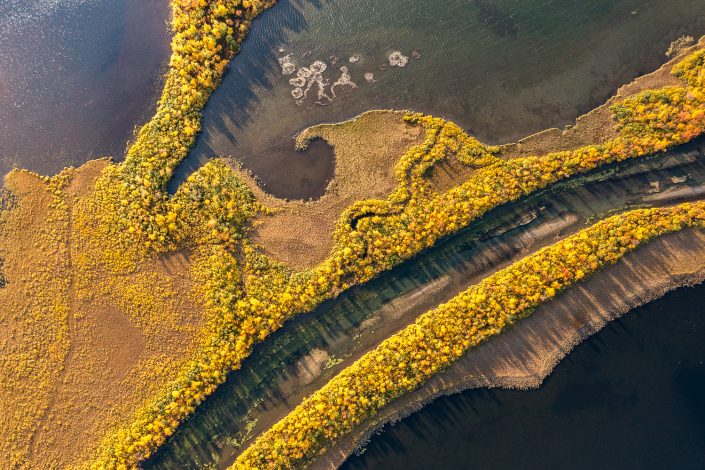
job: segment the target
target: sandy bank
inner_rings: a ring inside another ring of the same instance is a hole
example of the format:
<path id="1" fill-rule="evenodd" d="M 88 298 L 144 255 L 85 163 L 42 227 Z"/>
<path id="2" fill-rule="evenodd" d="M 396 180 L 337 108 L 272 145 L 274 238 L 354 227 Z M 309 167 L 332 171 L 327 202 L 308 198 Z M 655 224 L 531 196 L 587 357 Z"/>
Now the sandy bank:
<path id="1" fill-rule="evenodd" d="M 705 234 L 692 230 L 686 230 L 659 239 L 627 255 L 614 266 L 599 272 L 584 282 L 568 290 L 553 300 L 539 307 L 532 316 L 521 321 L 511 329 L 469 352 L 460 360 L 425 384 L 422 388 L 400 399 L 373 419 L 342 439 L 312 467 L 315 468 L 335 468 L 385 423 L 396 421 L 414 412 L 440 395 L 447 395 L 472 388 L 495 387 L 525 389 L 538 387 L 559 361 L 583 340 L 598 331 L 610 321 L 635 308 L 662 296 L 669 291 L 678 287 L 697 284 L 705 280 Z"/>
<path id="2" fill-rule="evenodd" d="M 645 199 L 663 194 L 658 203 L 669 205 L 692 197 L 681 193 L 680 188 L 696 193 L 705 180 L 705 169 L 701 163 L 704 147 L 696 143 L 677 150 L 667 156 L 631 162 L 619 169 L 605 169 L 604 175 L 595 175 L 533 196 L 519 203 L 500 208 L 465 232 L 411 261 L 400 272 L 383 275 L 375 285 L 355 290 L 337 301 L 332 309 L 325 307 L 289 322 L 271 341 L 263 345 L 224 386 L 224 396 L 241 398 L 217 399 L 194 417 L 165 450 L 163 464 L 190 466 L 208 463 L 210 459 L 200 460 L 199 455 L 219 455 L 221 468 L 225 468 L 258 435 L 284 416 L 306 396 L 318 389 L 333 375 L 425 312 L 515 260 L 574 232 L 589 223 L 621 209 L 641 205 Z M 174 460 L 176 449 L 190 448 L 191 437 L 205 432 L 220 436 L 212 442 L 202 443 L 187 453 L 195 460 Z M 308 366 L 314 363 L 318 353 L 323 351 L 336 362 L 323 369 Z M 257 423 L 248 428 L 248 439 L 238 437 L 245 425 L 253 420 Z M 236 436 L 239 443 L 234 449 L 229 436 Z M 287 355 L 275 353 L 286 344 Z M 416 276 L 420 272 L 436 274 Z"/>
<path id="3" fill-rule="evenodd" d="M 306 129 L 298 136 L 297 145 L 311 138 L 323 138 L 333 147 L 335 158 L 335 174 L 322 197 L 314 201 L 289 201 L 276 198 L 262 190 L 253 179 L 245 175 L 245 179 L 260 200 L 277 210 L 274 214 L 260 218 L 255 225 L 254 238 L 266 254 L 298 270 L 313 267 L 328 256 L 333 244 L 332 231 L 341 213 L 355 201 L 372 198 L 384 198 L 397 186 L 394 170 L 400 156 L 423 140 L 421 129 L 409 125 L 401 120 L 405 112 L 379 110 L 367 112 L 351 120 L 336 124 L 323 124 Z M 577 119 L 574 124 L 563 129 L 548 129 L 520 140 L 500 147 L 499 157 L 507 159 L 573 149 L 583 146 L 603 143 L 616 136 L 610 108 L 616 102 L 648 89 L 681 84 L 680 80 L 671 75 L 671 69 L 689 53 L 705 44 L 704 37 L 700 44 L 684 50 L 657 70 L 619 88 L 615 95 L 602 105 Z M 436 191 L 442 192 L 463 183 L 475 171 L 450 157 L 436 165 L 428 177 Z"/>

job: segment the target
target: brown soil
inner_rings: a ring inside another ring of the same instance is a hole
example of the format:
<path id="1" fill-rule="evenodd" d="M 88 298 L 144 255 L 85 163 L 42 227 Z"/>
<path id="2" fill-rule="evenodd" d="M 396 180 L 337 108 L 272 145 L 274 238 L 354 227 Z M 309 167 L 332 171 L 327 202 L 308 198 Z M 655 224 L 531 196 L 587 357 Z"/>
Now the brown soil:
<path id="1" fill-rule="evenodd" d="M 407 416 L 439 396 L 451 394 L 471 388 L 490 387 L 525 389 L 538 387 L 561 359 L 583 340 L 598 331 L 610 321 L 635 308 L 662 296 L 669 291 L 678 287 L 697 284 L 705 280 L 705 233 L 690 229 L 663 237 L 627 255 L 615 265 L 597 273 L 582 283 L 569 289 L 551 301 L 540 306 L 532 316 L 519 322 L 509 330 L 470 351 L 448 369 L 434 377 L 420 389 L 396 401 L 377 416 L 340 440 L 333 448 L 317 461 L 312 468 L 327 469 L 337 468 L 355 449 L 362 445 L 375 431 L 388 422 L 393 422 Z"/>
<path id="2" fill-rule="evenodd" d="M 397 181 L 394 175 L 394 168 L 400 157 L 411 147 L 420 143 L 423 137 L 421 129 L 407 125 L 402 120 L 404 113 L 397 111 L 373 111 L 341 124 L 316 126 L 304 131 L 299 138 L 300 142 L 309 138 L 323 138 L 335 149 L 335 176 L 329 184 L 325 195 L 317 201 L 286 201 L 267 195 L 255 186 L 253 188 L 260 199 L 270 207 L 277 209 L 275 214 L 262 218 L 255 227 L 254 240 L 261 245 L 264 252 L 295 269 L 309 268 L 324 260 L 330 253 L 333 242 L 331 235 L 341 213 L 353 203 L 359 200 L 373 198 L 384 198 L 396 187 Z"/>
<path id="3" fill-rule="evenodd" d="M 199 346 L 206 320 L 191 283 L 189 253 L 183 252 L 138 264 L 125 272 L 100 264 L 104 247 L 96 247 L 74 224 L 72 215 L 79 207 L 108 161 L 99 159 L 74 170 L 67 170 L 68 192 L 51 194 L 47 183 L 34 174 L 16 170 L 6 177 L 6 187 L 14 193 L 15 209 L 1 213 L 0 256 L 3 260 L 2 273 L 7 285 L 0 293 L 0 468 L 63 468 L 86 461 L 109 430 L 125 427 L 133 420 L 134 412 L 167 388 Z M 254 192 L 276 213 L 260 218 L 254 228 L 255 239 L 266 253 L 297 270 L 312 266 L 324 259 L 331 251 L 333 227 L 342 211 L 358 199 L 386 197 L 396 185 L 394 166 L 408 148 L 421 142 L 422 130 L 404 124 L 401 111 L 374 111 L 342 124 L 317 126 L 304 132 L 301 139 L 321 137 L 334 146 L 336 173 L 323 198 L 313 202 L 287 202 L 265 194 L 250 180 Z M 537 383 L 570 346 L 589 333 L 572 316 L 569 324 L 563 325 L 555 319 L 541 326 L 532 318 L 488 346 L 468 355 L 498 361 L 475 371 L 452 368 L 416 394 L 389 411 L 397 414 L 450 389 L 442 384 L 489 384 L 527 386 Z M 502 150 L 505 158 L 591 143 L 609 138 L 610 118 L 604 106 L 578 120 L 577 126 L 559 135 L 550 130 Z M 570 315 L 584 315 L 584 324 L 596 329 L 615 312 L 626 311 L 631 304 L 617 304 L 631 298 L 644 287 L 633 279 L 637 272 L 622 272 L 615 268 L 614 286 L 631 287 L 627 295 L 608 297 L 598 319 L 592 318 L 597 310 L 571 310 Z M 657 263 L 642 263 L 639 268 L 665 276 L 669 272 L 688 273 L 689 262 L 702 264 L 701 252 L 687 253 L 691 260 L 682 259 L 678 237 L 669 237 L 673 246 L 659 242 L 649 246 L 672 252 L 646 248 L 660 255 Z M 673 83 L 665 68 L 619 91 L 621 97 L 644 88 Z M 393 415 L 387 414 L 347 440 L 325 462 L 341 460 L 365 434 Z M 451 164 L 435 172 L 440 187 L 463 178 L 463 172 Z M 705 249 L 704 237 L 690 233 L 694 250 Z M 658 278 L 643 298 L 659 296 Z M 311 364 L 311 371 L 321 366 L 322 355 Z M 65 210 L 50 210 L 51 204 L 65 205 Z M 607 286 L 601 286 L 600 296 L 608 296 Z M 527 357 L 522 357 L 522 347 L 529 348 Z M 447 376 L 457 370 L 457 381 Z M 445 169 L 448 174 L 442 181 L 440 171 Z M 670 276 L 670 284 L 681 279 Z M 484 363 L 473 360 L 476 368 Z"/>

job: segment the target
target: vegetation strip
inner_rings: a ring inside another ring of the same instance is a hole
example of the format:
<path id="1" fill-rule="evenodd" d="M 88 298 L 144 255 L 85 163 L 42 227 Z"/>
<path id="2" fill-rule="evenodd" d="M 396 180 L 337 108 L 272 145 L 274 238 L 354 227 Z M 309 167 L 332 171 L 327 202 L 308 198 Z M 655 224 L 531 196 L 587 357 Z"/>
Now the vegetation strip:
<path id="1" fill-rule="evenodd" d="M 286 266 L 268 258 L 247 238 L 250 221 L 259 213 L 268 212 L 224 161 L 214 160 L 190 177 L 173 198 L 166 197 L 165 186 L 173 169 L 193 141 L 199 114 L 214 81 L 193 77 L 180 87 L 192 97 L 180 105 L 186 112 L 172 114 L 170 79 L 156 118 L 142 130 L 125 163 L 108 167 L 98 182 L 95 195 L 86 202 L 82 219 L 92 226 L 99 219 L 97 240 L 105 247 L 105 263 L 118 263 L 113 269 L 130 269 L 129 255 L 137 260 L 189 246 L 194 250 L 192 270 L 209 313 L 209 334 L 198 356 L 166 394 L 140 411 L 130 427 L 118 430 L 105 441 L 95 466 L 133 465 L 149 456 L 218 384 L 249 355 L 253 347 L 295 314 L 305 312 L 353 285 L 363 283 L 462 228 L 492 208 L 517 199 L 567 177 L 595 169 L 601 165 L 663 151 L 686 142 L 701 134 L 705 125 L 702 50 L 674 68 L 674 74 L 684 80 L 685 85 L 644 92 L 617 103 L 613 109 L 617 125 L 617 137 L 603 144 L 544 156 L 501 160 L 494 155 L 495 149 L 483 145 L 449 122 L 423 115 L 407 115 L 407 123 L 425 128 L 426 142 L 403 155 L 397 168 L 398 188 L 385 200 L 360 201 L 345 211 L 335 231 L 335 244 L 330 257 L 315 269 L 292 273 Z M 476 170 L 467 182 L 445 192 L 436 192 L 424 176 L 435 165 L 452 157 Z M 203 61 L 200 35 L 185 40 L 177 35 L 175 50 L 191 51 L 186 59 L 172 60 L 172 73 L 180 76 Z M 211 17 L 219 2 L 210 6 L 175 11 L 175 24 L 192 24 L 185 31 L 213 31 Z M 209 70 L 218 78 L 223 61 L 213 61 Z"/>
<path id="2" fill-rule="evenodd" d="M 530 256 L 498 272 L 433 310 L 420 316 L 415 323 L 389 338 L 339 374 L 256 440 L 236 461 L 233 469 L 302 468 L 322 453 L 337 439 L 370 417 L 394 399 L 419 387 L 432 376 L 458 359 L 469 349 L 498 334 L 517 321 L 531 314 L 538 305 L 554 297 L 561 291 L 603 267 L 614 263 L 627 253 L 657 237 L 689 227 L 705 228 L 705 201 L 666 208 L 636 210 L 604 220 Z"/>
<path id="3" fill-rule="evenodd" d="M 684 85 L 643 92 L 614 105 L 617 137 L 603 144 L 541 156 L 502 160 L 496 156 L 496 149 L 485 146 L 453 124 L 430 116 L 408 115 L 407 123 L 424 128 L 425 141 L 402 156 L 397 167 L 398 186 L 387 199 L 360 201 L 344 212 L 334 232 L 334 246 L 329 258 L 311 270 L 296 272 L 264 255 L 248 236 L 255 217 L 269 212 L 227 162 L 216 158 L 192 175 L 171 198 L 165 188 L 176 166 L 187 154 L 200 130 L 201 112 L 256 16 L 273 4 L 275 0 L 172 0 L 174 36 L 169 71 L 155 117 L 139 131 L 122 164 L 104 164 L 91 193 L 74 196 L 68 191 L 79 168 L 43 180 L 53 199 L 48 225 L 61 226 L 79 256 L 71 260 L 75 288 L 87 299 L 93 291 L 114 293 L 134 321 L 142 323 L 168 321 L 162 300 L 174 295 L 156 276 L 142 274 L 141 267 L 181 251 L 189 254 L 190 280 L 195 281 L 195 294 L 207 316 L 198 354 L 179 372 L 179 378 L 134 413 L 129 423 L 110 432 L 87 466 L 95 468 L 131 468 L 151 455 L 219 384 L 250 355 L 252 348 L 294 315 L 305 312 L 350 287 L 369 280 L 464 227 L 498 205 L 508 203 L 565 178 L 594 169 L 605 164 L 663 151 L 693 139 L 705 130 L 704 51 L 695 52 L 673 69 Z M 445 192 L 436 191 L 426 177 L 433 166 L 452 158 L 475 170 L 466 182 Z M 92 284 L 104 273 L 110 273 L 112 283 Z"/>

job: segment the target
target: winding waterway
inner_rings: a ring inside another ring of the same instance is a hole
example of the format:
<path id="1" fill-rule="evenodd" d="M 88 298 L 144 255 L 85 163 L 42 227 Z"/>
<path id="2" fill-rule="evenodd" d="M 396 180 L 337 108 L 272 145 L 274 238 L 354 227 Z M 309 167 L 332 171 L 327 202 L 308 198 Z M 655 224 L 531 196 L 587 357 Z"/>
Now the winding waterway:
<path id="1" fill-rule="evenodd" d="M 667 204 L 701 196 L 705 187 L 705 140 L 686 146 L 666 157 L 662 156 L 612 167 L 564 183 L 516 203 L 500 207 L 481 220 L 452 238 L 365 285 L 354 288 L 310 313 L 294 319 L 256 348 L 254 352 L 175 434 L 145 468 L 188 468 L 212 465 L 225 469 L 252 438 L 280 419 L 304 397 L 322 386 L 333 375 L 427 310 L 443 302 L 517 257 L 525 255 L 618 209 L 648 204 Z"/>
<path id="2" fill-rule="evenodd" d="M 305 153 L 294 153 L 292 135 L 311 124 L 345 119 L 371 108 L 410 108 L 450 118 L 487 142 L 507 142 L 550 126 L 563 126 L 609 97 L 618 86 L 662 64 L 669 42 L 684 34 L 705 35 L 703 0 L 440 0 L 432 3 L 415 0 L 283 0 L 255 23 L 249 38 L 205 111 L 204 132 L 174 184 L 212 155 L 236 155 L 274 195 L 293 198 L 320 197 L 333 171 L 330 149 L 321 141 Z M 615 462 L 658 465 L 669 457 L 678 467 L 704 461 L 702 316 L 696 316 L 703 289 L 681 291 L 620 321 L 577 349 L 538 392 L 473 391 L 439 401 L 373 440 L 366 454 L 347 463 L 348 468 L 467 468 L 467 461 L 494 468 L 519 462 L 529 467 L 575 466 L 574 457 L 596 467 L 612 454 Z M 455 293 L 488 268 L 484 256 L 494 255 L 497 267 L 522 250 L 538 248 L 549 239 L 511 245 L 509 241 L 546 223 L 571 222 L 551 236 L 572 230 L 613 208 L 658 202 L 653 183 L 687 193 L 705 182 L 701 142 L 679 154 L 695 156 L 653 174 L 602 174 L 599 181 L 581 180 L 584 189 L 544 194 L 492 213 L 487 225 L 478 225 L 411 262 L 289 324 L 260 348 L 174 437 L 149 465 L 166 468 L 231 462 L 240 443 L 283 412 L 366 349 L 422 311 Z M 152 113 L 168 53 L 167 0 L 8 0 L 0 2 L 0 172 L 16 165 L 49 174 L 103 154 L 120 158 L 134 129 Z M 499 452 L 509 441 L 516 454 Z M 310 87 L 303 100 L 294 89 Z M 384 322 L 404 314 L 403 322 Z M 671 312 L 678 320 L 664 324 Z M 682 442 L 684 454 L 675 455 Z"/>

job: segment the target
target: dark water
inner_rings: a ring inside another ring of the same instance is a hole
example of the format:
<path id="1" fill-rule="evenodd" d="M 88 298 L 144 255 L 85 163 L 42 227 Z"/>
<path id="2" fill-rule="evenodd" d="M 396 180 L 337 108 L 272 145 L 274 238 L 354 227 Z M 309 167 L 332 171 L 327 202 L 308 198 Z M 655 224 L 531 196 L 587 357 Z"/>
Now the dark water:
<path id="1" fill-rule="evenodd" d="M 537 469 L 558 468 L 662 468 L 705 469 L 705 339 L 705 285 L 694 288 L 683 288 L 626 315 L 580 345 L 563 360 L 540 388 L 532 391 L 474 390 L 436 400 L 430 405 L 393 426 L 386 426 L 383 433 L 373 438 L 362 455 L 350 458 L 343 466 L 343 470 L 374 469 L 432 469 L 507 468 Z"/>
<path id="2" fill-rule="evenodd" d="M 257 182 L 270 193 L 278 197 L 293 199 L 314 199 L 323 196 L 327 187 L 327 183 L 334 177 L 333 148 L 324 139 L 313 139 L 308 145 L 304 151 L 298 151 L 287 141 L 280 142 L 270 147 L 257 164 L 257 171 L 253 172 L 250 165 L 245 166 L 255 175 Z M 173 189 L 181 180 L 177 179 L 172 182 Z M 286 160 L 285 165 L 281 160 Z"/>
<path id="3" fill-rule="evenodd" d="M 558 220 L 574 217 L 575 223 L 563 230 L 563 235 L 574 232 L 596 217 L 604 217 L 610 210 L 641 205 L 651 196 L 656 182 L 662 191 L 702 188 L 705 184 L 705 141 L 701 140 L 668 155 L 614 166 L 581 178 L 574 179 L 514 204 L 502 206 L 464 231 L 365 285 L 352 288 L 335 300 L 326 302 L 312 312 L 295 318 L 257 347 L 239 370 L 230 374 L 227 380 L 170 439 L 144 468 L 200 468 L 212 465 L 225 469 L 231 464 L 248 429 L 255 435 L 283 416 L 305 396 L 319 388 L 331 377 L 366 351 L 425 311 L 447 300 L 497 267 L 539 248 L 542 241 L 526 242 L 526 233 Z M 324 351 L 332 358 L 343 362 L 327 368 L 315 381 L 301 383 L 306 370 L 301 363 L 313 351 Z M 365 325 L 377 320 L 372 332 Z M 532 213 L 536 219 L 525 220 Z"/>
<path id="4" fill-rule="evenodd" d="M 112 156 L 120 160 L 135 128 L 150 117 L 159 94 L 169 52 L 170 34 L 166 25 L 170 14 L 168 0 L 0 0 L 0 174 L 4 174 L 15 165 L 50 175 L 69 165 L 77 165 L 98 156 Z"/>
<path id="5" fill-rule="evenodd" d="M 206 107 L 203 136 L 179 172 L 180 179 L 214 155 L 233 155 L 259 176 L 266 188 L 277 195 L 304 199 L 322 191 L 333 164 L 330 155 L 310 155 L 306 158 L 294 158 L 292 135 L 312 124 L 345 120 L 371 108 L 412 109 L 450 118 L 483 140 L 492 143 L 511 141 L 548 127 L 565 125 L 607 99 L 619 86 L 662 65 L 669 42 L 687 33 L 697 37 L 705 34 L 705 3 L 701 0 L 443 0 L 428 2 L 414 0 L 283 0 L 254 23 L 250 36 L 218 91 Z M 296 100 L 291 94 L 297 86 L 289 84 L 297 68 L 308 67 L 318 59 L 327 67 L 320 75 L 324 95 L 318 99 L 319 82 L 310 77 L 302 89 L 312 85 L 307 98 Z M 388 56 L 396 50 L 409 58 L 405 68 L 390 66 Z M 332 87 L 342 76 L 344 66 L 356 88 L 344 85 Z M 293 69 L 286 76 L 278 60 L 290 56 Z M 365 80 L 365 73 L 373 73 L 372 83 Z M 351 64 L 350 57 L 360 58 Z"/>
<path id="6" fill-rule="evenodd" d="M 659 66 L 670 41 L 684 34 L 705 35 L 704 0 L 440 0 L 436 2 L 352 0 L 281 0 L 278 6 L 254 23 L 252 34 L 206 111 L 204 133 L 182 175 L 215 154 L 236 155 L 275 195 L 300 198 L 319 196 L 333 172 L 330 152 L 324 142 L 315 142 L 307 153 L 294 153 L 291 136 L 310 124 L 346 119 L 370 108 L 411 108 L 451 118 L 487 142 L 508 141 L 548 126 L 562 126 L 607 98 L 617 86 Z M 664 467 L 656 452 L 672 458 L 674 467 L 697 462 L 687 450 L 704 449 L 703 386 L 702 323 L 677 320 L 699 306 L 697 297 L 671 303 L 668 315 L 631 314 L 576 350 L 538 392 L 471 392 L 445 401 L 460 400 L 438 412 L 444 400 L 407 420 L 406 435 L 384 434 L 355 465 L 430 468 L 445 463 L 451 468 L 504 465 L 554 467 L 596 466 L 614 455 L 612 462 Z M 168 51 L 167 0 L 0 0 L 0 171 L 16 164 L 48 174 L 100 155 L 120 156 L 135 127 L 152 113 Z M 332 302 L 263 345 L 245 367 L 212 398 L 167 451 L 165 468 L 191 468 L 182 462 L 216 462 L 224 440 L 235 438 L 254 403 L 266 408 L 280 405 L 277 387 L 293 361 L 314 346 L 340 352 L 354 343 L 355 326 L 396 298 L 450 272 L 456 289 L 477 249 L 477 237 L 468 235 Z M 298 67 L 325 60 L 326 99 L 307 99 L 298 104 L 291 94 L 293 88 L 277 60 L 289 54 Z M 607 211 L 612 203 L 631 204 L 630 191 L 616 182 L 602 192 L 603 202 L 581 192 L 566 193 L 544 210 L 542 218 L 558 217 L 568 205 L 585 214 Z M 341 75 L 344 64 L 357 88 L 340 85 L 333 100 L 330 87 Z M 396 50 L 409 58 L 406 67 L 389 67 L 388 56 Z M 631 317 L 661 318 L 664 323 L 641 322 L 628 327 Z M 618 339 L 614 355 L 607 358 L 611 336 Z M 536 200 L 516 210 L 526 212 L 542 205 Z M 648 185 L 653 177 L 637 176 L 640 185 Z M 624 353 L 629 343 L 640 352 Z M 374 73 L 370 83 L 363 74 Z M 679 445 L 685 453 L 674 456 Z"/>

